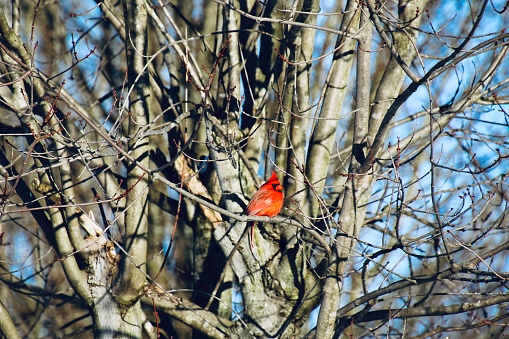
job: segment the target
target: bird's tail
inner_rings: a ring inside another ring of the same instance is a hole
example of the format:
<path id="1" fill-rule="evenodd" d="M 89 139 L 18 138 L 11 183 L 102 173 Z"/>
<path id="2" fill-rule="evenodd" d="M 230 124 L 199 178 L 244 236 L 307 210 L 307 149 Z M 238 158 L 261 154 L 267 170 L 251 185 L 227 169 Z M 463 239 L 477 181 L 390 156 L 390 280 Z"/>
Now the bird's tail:
<path id="1" fill-rule="evenodd" d="M 247 226 L 251 228 L 250 231 L 249 236 L 249 240 L 251 248 L 251 250 L 254 250 L 254 230 L 255 222 L 253 221 L 249 222 L 248 222 Z"/>

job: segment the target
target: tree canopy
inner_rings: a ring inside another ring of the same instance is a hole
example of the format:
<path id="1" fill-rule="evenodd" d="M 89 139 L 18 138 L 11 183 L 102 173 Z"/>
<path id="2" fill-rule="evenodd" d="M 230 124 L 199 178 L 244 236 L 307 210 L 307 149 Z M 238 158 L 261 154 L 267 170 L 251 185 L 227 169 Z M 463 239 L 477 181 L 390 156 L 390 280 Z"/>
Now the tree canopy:
<path id="1" fill-rule="evenodd" d="M 69 337 L 126 338 L 442 338 L 455 332 L 468 336 L 495 337 L 507 334 L 509 222 L 509 109 L 508 1 L 347 0 L 341 1 L 109 0 L 3 1 L 0 7 L 0 335 L 9 338 Z M 245 215 L 246 204 L 274 169 L 284 189 L 285 202 L 280 215 L 273 218 Z M 251 249 L 247 223 L 256 222 Z"/>

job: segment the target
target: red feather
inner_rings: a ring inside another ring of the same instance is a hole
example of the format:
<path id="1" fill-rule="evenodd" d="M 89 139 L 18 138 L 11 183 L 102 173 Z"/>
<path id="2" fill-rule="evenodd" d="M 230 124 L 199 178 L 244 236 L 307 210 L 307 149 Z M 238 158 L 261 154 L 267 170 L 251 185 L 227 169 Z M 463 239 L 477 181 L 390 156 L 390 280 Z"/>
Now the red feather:
<path id="1" fill-rule="evenodd" d="M 250 216 L 263 216 L 274 217 L 281 211 L 284 199 L 283 188 L 277 177 L 276 173 L 273 170 L 271 177 L 260 188 L 251 199 L 246 209 L 246 214 Z M 254 222 L 251 222 L 251 247 L 253 247 Z"/>

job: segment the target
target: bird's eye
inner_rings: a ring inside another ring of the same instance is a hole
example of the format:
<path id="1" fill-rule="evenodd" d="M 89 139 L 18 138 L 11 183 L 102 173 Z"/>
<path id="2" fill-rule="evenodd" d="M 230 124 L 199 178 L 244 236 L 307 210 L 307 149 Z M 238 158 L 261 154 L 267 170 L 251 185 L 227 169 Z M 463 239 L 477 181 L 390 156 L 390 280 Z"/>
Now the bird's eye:
<path id="1" fill-rule="evenodd" d="M 278 184 L 272 184 L 273 189 L 277 191 L 282 191 L 282 187 Z"/>

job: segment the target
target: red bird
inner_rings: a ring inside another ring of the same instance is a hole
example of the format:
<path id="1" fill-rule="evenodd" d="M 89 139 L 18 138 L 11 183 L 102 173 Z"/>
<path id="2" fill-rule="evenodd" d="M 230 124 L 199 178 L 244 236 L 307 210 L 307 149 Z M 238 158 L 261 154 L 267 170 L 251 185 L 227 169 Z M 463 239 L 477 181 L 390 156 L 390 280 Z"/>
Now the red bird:
<path id="1" fill-rule="evenodd" d="M 278 214 L 282 208 L 284 199 L 283 188 L 274 171 L 273 170 L 271 177 L 260 188 L 254 195 L 250 201 L 246 209 L 246 214 L 249 216 L 267 216 L 272 218 Z M 254 226 L 255 222 L 250 222 L 251 230 L 251 248 L 254 248 L 253 240 L 254 234 Z"/>

